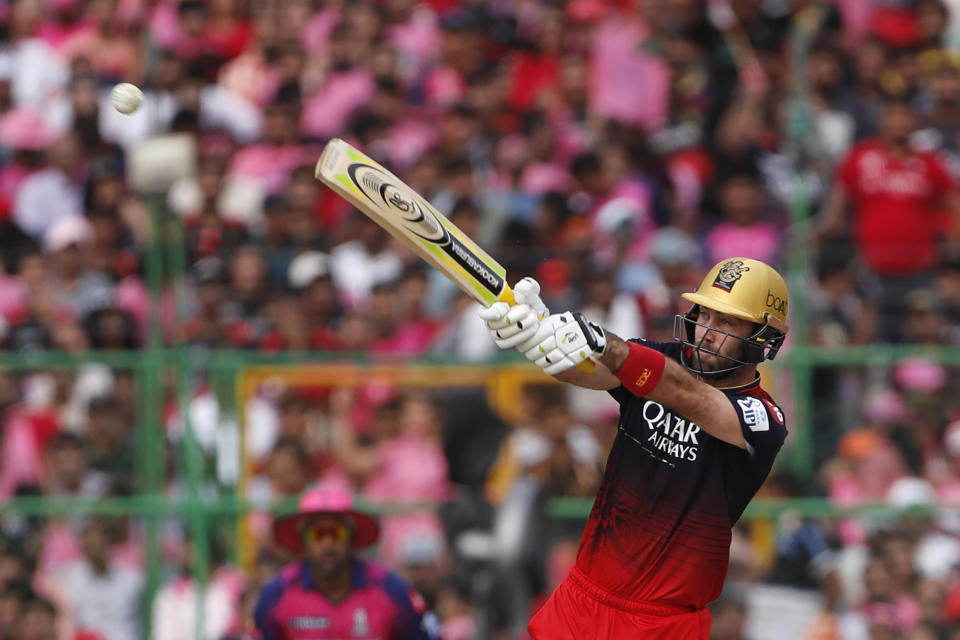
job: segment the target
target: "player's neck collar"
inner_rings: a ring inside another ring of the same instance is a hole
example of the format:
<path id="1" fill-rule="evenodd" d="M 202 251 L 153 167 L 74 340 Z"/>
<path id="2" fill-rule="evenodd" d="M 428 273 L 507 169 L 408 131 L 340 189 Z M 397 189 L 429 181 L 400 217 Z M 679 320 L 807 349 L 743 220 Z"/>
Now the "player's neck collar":
<path id="1" fill-rule="evenodd" d="M 754 378 L 750 381 L 743 384 L 731 386 L 720 386 L 714 387 L 722 391 L 735 391 L 740 392 L 759 386 L 760 382 L 760 376 L 759 372 L 755 372 Z"/>

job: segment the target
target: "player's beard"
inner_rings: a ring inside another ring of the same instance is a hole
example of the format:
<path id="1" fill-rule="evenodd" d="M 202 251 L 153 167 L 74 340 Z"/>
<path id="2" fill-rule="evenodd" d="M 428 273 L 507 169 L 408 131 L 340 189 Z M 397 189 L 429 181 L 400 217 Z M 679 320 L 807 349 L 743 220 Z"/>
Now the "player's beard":
<path id="1" fill-rule="evenodd" d="M 722 355 L 706 354 L 710 359 L 706 360 L 702 357 L 700 348 L 695 346 L 691 358 L 701 376 L 708 377 L 712 380 L 724 380 L 737 373 L 745 360 L 746 353 L 745 344 L 738 339 L 733 354 L 724 354 L 722 350 L 726 342 L 724 339 L 715 351 Z"/>
<path id="2" fill-rule="evenodd" d="M 316 575 L 328 580 L 334 579 L 341 575 L 347 568 L 347 558 L 343 555 L 334 551 L 326 551 L 313 559 L 311 564 Z"/>

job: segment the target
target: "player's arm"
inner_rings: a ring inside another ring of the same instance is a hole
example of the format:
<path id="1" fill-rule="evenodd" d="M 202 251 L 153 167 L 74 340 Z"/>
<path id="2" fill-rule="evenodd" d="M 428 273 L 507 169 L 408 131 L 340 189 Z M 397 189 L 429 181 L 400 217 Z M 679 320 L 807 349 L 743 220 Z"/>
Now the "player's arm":
<path id="1" fill-rule="evenodd" d="M 663 371 L 659 380 L 650 390 L 644 391 L 643 396 L 675 410 L 715 437 L 741 448 L 746 448 L 739 417 L 729 400 L 721 391 L 697 379 L 675 360 L 663 358 Z M 601 360 L 607 370 L 622 371 L 628 360 L 636 357 L 635 352 L 648 351 L 654 350 L 639 344 L 626 342 L 608 331 L 608 346 Z M 619 384 L 624 380 L 614 375 Z M 623 384 L 627 389 L 633 391 L 628 384 Z"/>
<path id="2" fill-rule="evenodd" d="M 439 625 L 433 613 L 429 611 L 426 603 L 420 594 L 409 586 L 404 580 L 393 574 L 389 574 L 384 585 L 384 589 L 398 610 L 394 620 L 391 639 L 396 640 L 439 640 Z"/>
<path id="3" fill-rule="evenodd" d="M 622 385 L 634 395 L 645 397 L 675 409 L 712 435 L 738 447 L 746 449 L 740 418 L 727 397 L 721 391 L 698 380 L 678 363 L 656 350 L 637 343 L 628 342 L 588 321 L 581 314 L 568 312 L 544 319 L 543 326 L 554 327 L 553 336 L 548 335 L 539 345 L 528 351 L 527 358 L 540 354 L 535 360 L 536 364 L 561 381 L 577 384 L 592 382 L 610 385 L 590 387 L 609 389 Z M 584 374 L 574 367 L 590 355 L 599 360 L 597 370 L 591 374 Z"/>
<path id="4" fill-rule="evenodd" d="M 723 392 L 698 380 L 677 362 L 666 357 L 658 351 L 634 342 L 627 341 L 586 321 L 587 328 L 602 331 L 606 344 L 595 371 L 589 375 L 574 367 L 554 374 L 557 380 L 595 389 L 614 389 L 622 384 L 630 392 L 670 407 L 688 418 L 709 434 L 745 450 L 746 444 L 740 426 L 740 418 Z"/>
<path id="5" fill-rule="evenodd" d="M 283 629 L 276 619 L 275 610 L 277 604 L 283 594 L 284 586 L 282 581 L 278 576 L 263 588 L 256 603 L 254 613 L 254 621 L 260 640 L 284 640 Z"/>
<path id="6" fill-rule="evenodd" d="M 616 388 L 621 384 L 617 377 L 600 361 L 595 360 L 597 366 L 593 371 L 588 373 L 576 367 L 553 375 L 559 381 L 588 389 L 601 390 L 608 390 Z"/>

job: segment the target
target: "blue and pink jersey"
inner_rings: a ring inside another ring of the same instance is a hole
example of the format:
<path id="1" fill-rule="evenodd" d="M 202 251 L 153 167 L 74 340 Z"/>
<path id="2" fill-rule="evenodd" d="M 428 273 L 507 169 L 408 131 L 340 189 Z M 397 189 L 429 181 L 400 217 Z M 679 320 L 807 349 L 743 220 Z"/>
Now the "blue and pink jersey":
<path id="1" fill-rule="evenodd" d="M 266 585 L 260 595 L 255 612 L 255 624 L 262 640 L 434 640 L 436 635 L 425 618 L 426 605 L 422 598 L 399 577 L 382 566 L 358 559 L 353 559 L 353 584 L 347 595 L 339 601 L 332 601 L 317 591 L 307 563 L 302 562 L 285 567 L 276 578 Z"/>
<path id="2" fill-rule="evenodd" d="M 671 408 L 631 394 L 622 386 L 610 391 L 622 408 L 618 433 L 609 456 L 603 481 L 581 540 L 575 571 L 605 592 L 623 599 L 691 610 L 700 609 L 720 595 L 727 570 L 732 527 L 765 480 L 787 433 L 782 411 L 762 388 L 758 377 L 750 384 L 721 390 L 739 415 L 746 450 L 717 439 Z M 638 341 L 678 360 L 680 344 Z"/>

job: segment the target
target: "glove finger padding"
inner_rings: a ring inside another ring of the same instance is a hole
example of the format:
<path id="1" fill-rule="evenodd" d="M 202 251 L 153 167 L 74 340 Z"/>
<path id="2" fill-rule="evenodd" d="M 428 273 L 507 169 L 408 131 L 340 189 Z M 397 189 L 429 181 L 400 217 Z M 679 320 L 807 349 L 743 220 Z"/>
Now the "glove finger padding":
<path id="1" fill-rule="evenodd" d="M 539 283 L 534 279 L 530 277 L 525 277 L 516 284 L 513 289 L 515 301 L 519 304 L 528 304 L 537 314 L 541 319 L 549 315 L 549 311 L 540 296 L 541 287 Z"/>
<path id="2" fill-rule="evenodd" d="M 478 312 L 478 316 L 487 323 L 488 328 L 490 328 L 490 323 L 493 322 L 502 321 L 510 311 L 511 307 L 507 302 L 495 302 L 488 307 L 482 309 Z"/>
<path id="3" fill-rule="evenodd" d="M 552 350 L 555 346 L 555 333 L 558 329 L 569 321 L 569 317 L 560 315 L 549 315 L 540 321 L 537 332 L 530 337 L 527 341 L 517 345 L 517 349 L 525 354 L 528 360 L 534 362 L 545 354 L 546 350 Z M 547 346 L 546 340 L 554 341 L 549 343 L 551 346 Z"/>
<path id="4" fill-rule="evenodd" d="M 500 349 L 508 349 L 528 340 L 536 333 L 540 322 L 536 313 L 527 305 L 522 304 L 509 307 L 506 314 L 502 315 L 500 309 L 487 315 L 496 319 L 486 321 L 486 325 L 492 338 Z M 507 303 L 495 303 L 498 305 Z"/>

